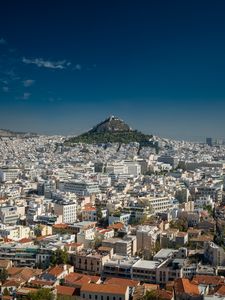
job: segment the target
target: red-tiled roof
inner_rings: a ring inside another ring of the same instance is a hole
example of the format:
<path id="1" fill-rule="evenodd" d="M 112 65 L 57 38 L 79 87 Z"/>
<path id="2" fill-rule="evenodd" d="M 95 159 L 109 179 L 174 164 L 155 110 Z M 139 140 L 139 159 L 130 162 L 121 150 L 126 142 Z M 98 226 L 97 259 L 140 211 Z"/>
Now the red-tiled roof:
<path id="1" fill-rule="evenodd" d="M 66 276 L 65 277 L 65 282 L 69 284 L 73 284 L 75 286 L 79 287 L 83 284 L 86 283 L 95 282 L 95 283 L 99 281 L 100 277 L 98 276 L 86 275 L 74 272 L 72 273 L 71 273 Z"/>
<path id="2" fill-rule="evenodd" d="M 8 280 L 4 282 L 5 283 L 1 285 L 4 287 L 13 287 L 11 286 L 19 287 L 20 285 L 20 283 L 18 281 L 14 280 Z"/>
<path id="3" fill-rule="evenodd" d="M 83 211 L 96 211 L 96 207 L 94 207 L 90 205 L 89 206 L 88 204 L 84 206 Z"/>
<path id="4" fill-rule="evenodd" d="M 179 278 L 175 280 L 175 286 L 174 284 L 175 292 L 176 293 L 180 294 L 183 293 L 191 295 L 197 295 L 201 294 L 199 292 L 198 285 L 190 282 L 189 279 L 181 278 Z"/>
<path id="5" fill-rule="evenodd" d="M 20 243 L 28 243 L 32 242 L 32 239 L 26 238 L 24 238 L 18 241 Z"/>
<path id="6" fill-rule="evenodd" d="M 220 286 L 219 286 L 217 290 L 216 290 L 213 292 L 217 295 L 225 296 L 225 284 Z"/>
<path id="7" fill-rule="evenodd" d="M 117 278 L 113 277 L 114 278 L 110 278 L 106 279 L 105 284 L 124 285 L 122 286 L 134 287 L 140 284 L 140 282 L 136 280 L 126 279 L 121 278 Z"/>
<path id="8" fill-rule="evenodd" d="M 52 268 L 48 270 L 48 274 L 52 275 L 53 276 L 58 277 L 64 270 L 65 269 L 61 266 L 56 266 L 52 267 Z"/>
<path id="9" fill-rule="evenodd" d="M 118 285 L 106 284 L 96 284 L 88 283 L 81 286 L 81 292 L 87 292 L 99 294 L 106 294 L 121 295 L 125 295 L 127 291 L 127 287 Z"/>
<path id="10" fill-rule="evenodd" d="M 53 228 L 60 229 L 64 229 L 68 228 L 68 225 L 63 223 L 59 224 L 55 224 L 54 223 Z"/>
<path id="11" fill-rule="evenodd" d="M 225 279 L 224 278 L 219 276 L 203 275 L 195 275 L 193 279 L 192 278 L 192 283 L 197 284 L 215 285 L 217 285 L 221 284 L 225 282 Z"/>
<path id="12" fill-rule="evenodd" d="M 12 267 L 7 270 L 9 277 L 13 278 L 14 279 L 18 279 L 24 281 L 28 281 L 31 277 L 39 275 L 43 272 L 42 271 L 41 269 L 36 269 L 25 267 L 26 268 L 20 267 L 21 268 L 14 267 Z"/>
<path id="13" fill-rule="evenodd" d="M 66 295 L 71 296 L 75 294 L 76 289 L 72 287 L 58 285 L 57 287 L 56 285 L 57 293 L 57 294 L 62 295 Z"/>
<path id="14" fill-rule="evenodd" d="M 54 285 L 54 281 L 50 281 L 40 280 L 34 279 L 36 280 L 32 280 L 29 282 L 31 285 L 44 286 L 50 286 Z"/>
<path id="15" fill-rule="evenodd" d="M 118 230 L 124 228 L 124 224 L 119 222 L 114 224 L 113 224 L 108 227 L 109 229 L 113 229 Z"/>

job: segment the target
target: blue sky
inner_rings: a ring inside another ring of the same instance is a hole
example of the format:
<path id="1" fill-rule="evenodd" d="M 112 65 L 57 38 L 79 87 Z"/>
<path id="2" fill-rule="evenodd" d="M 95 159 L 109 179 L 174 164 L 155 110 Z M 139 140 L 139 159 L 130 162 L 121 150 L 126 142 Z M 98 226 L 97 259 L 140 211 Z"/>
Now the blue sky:
<path id="1" fill-rule="evenodd" d="M 42 133 L 76 134 L 87 130 L 97 122 L 112 114 L 121 117 L 133 127 L 146 132 L 168 137 L 174 137 L 188 139 L 203 139 L 207 136 L 225 137 L 225 4 L 224 0 L 204 1 L 199 0 L 179 1 L 172 0 L 108 1 L 24 1 L 9 0 L 1 5 L 0 16 L 0 127 L 14 130 L 31 131 Z"/>

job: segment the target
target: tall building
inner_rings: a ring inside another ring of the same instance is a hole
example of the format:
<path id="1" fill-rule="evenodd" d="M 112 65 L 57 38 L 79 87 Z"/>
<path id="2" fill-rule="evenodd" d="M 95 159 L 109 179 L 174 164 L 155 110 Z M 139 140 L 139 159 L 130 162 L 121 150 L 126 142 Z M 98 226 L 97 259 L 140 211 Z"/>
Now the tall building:
<path id="1" fill-rule="evenodd" d="M 206 144 L 210 146 L 214 145 L 213 144 L 213 142 L 212 138 L 208 137 L 207 139 L 206 137 Z"/>
<path id="2" fill-rule="evenodd" d="M 58 200 L 54 203 L 54 213 L 57 215 L 62 216 L 62 222 L 71 224 L 75 222 L 76 222 L 77 218 L 76 209 L 76 201 Z"/>

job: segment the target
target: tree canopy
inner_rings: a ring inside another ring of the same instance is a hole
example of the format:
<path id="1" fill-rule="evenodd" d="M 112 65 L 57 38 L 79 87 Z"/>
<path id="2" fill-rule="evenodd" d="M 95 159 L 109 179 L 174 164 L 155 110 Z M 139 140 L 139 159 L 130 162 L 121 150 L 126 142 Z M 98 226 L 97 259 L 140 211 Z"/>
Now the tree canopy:
<path id="1" fill-rule="evenodd" d="M 38 289 L 37 292 L 33 292 L 28 294 L 28 299 L 31 300 L 53 300 L 54 298 L 54 296 L 50 289 L 46 288 L 40 288 L 42 289 Z"/>
<path id="2" fill-rule="evenodd" d="M 57 249 L 52 255 L 50 261 L 52 265 L 59 264 L 66 264 L 68 261 L 68 254 L 66 250 Z"/>

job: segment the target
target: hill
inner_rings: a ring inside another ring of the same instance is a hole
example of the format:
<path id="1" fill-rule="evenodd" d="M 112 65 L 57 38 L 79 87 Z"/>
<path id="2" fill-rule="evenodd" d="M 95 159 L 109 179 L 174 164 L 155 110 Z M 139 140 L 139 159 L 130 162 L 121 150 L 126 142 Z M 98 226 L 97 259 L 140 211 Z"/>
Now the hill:
<path id="1" fill-rule="evenodd" d="M 151 145 L 150 139 L 152 138 L 152 135 L 147 135 L 140 132 L 136 130 L 132 130 L 130 126 L 120 119 L 116 117 L 112 116 L 94 126 L 91 130 L 76 137 L 73 137 L 67 140 L 65 144 L 70 145 L 77 143 L 97 144 L 114 143 L 123 143 L 127 144 L 133 142 L 137 142 L 143 145 L 147 145 L 147 144 Z"/>
<path id="2" fill-rule="evenodd" d="M 24 137 L 37 136 L 37 134 L 33 133 L 17 132 L 16 132 L 9 130 L 4 129 L 0 129 L 0 137 Z"/>
<path id="3" fill-rule="evenodd" d="M 131 132 L 132 130 L 124 121 L 116 117 L 112 116 L 110 116 L 110 117 L 103 121 L 98 124 L 92 128 L 89 132 L 91 133 L 95 133 L 112 132 Z"/>

